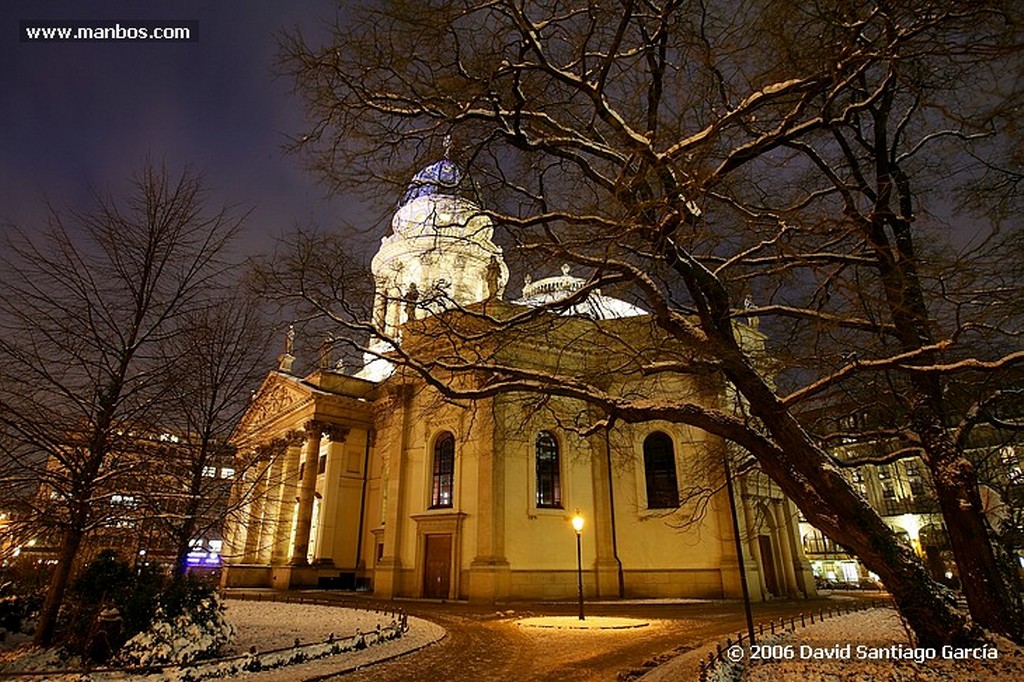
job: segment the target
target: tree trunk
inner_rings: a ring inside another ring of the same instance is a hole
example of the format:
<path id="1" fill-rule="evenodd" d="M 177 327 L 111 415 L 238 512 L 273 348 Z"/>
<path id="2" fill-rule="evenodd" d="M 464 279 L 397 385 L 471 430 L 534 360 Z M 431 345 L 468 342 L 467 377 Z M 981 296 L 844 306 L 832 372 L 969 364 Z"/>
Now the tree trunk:
<path id="1" fill-rule="evenodd" d="M 68 529 L 62 537 L 60 553 L 54 573 L 50 581 L 33 638 L 33 644 L 42 647 L 48 647 L 52 642 L 55 634 L 59 614 L 71 575 L 74 560 L 76 556 L 84 534 L 80 529 Z"/>
<path id="2" fill-rule="evenodd" d="M 177 581 L 186 575 L 188 568 L 188 555 L 191 550 L 191 541 L 195 532 L 199 510 L 199 487 L 201 483 L 201 477 L 193 477 L 192 486 L 193 490 L 183 515 L 182 526 L 177 529 L 175 561 L 172 570 L 172 578 Z"/>
<path id="3" fill-rule="evenodd" d="M 675 261 L 691 293 L 697 301 L 701 327 L 712 344 L 712 355 L 720 361 L 726 377 L 746 400 L 751 413 L 759 419 L 770 436 L 770 440 L 750 436 L 746 425 L 732 434 L 721 434 L 747 449 L 759 462 L 763 470 L 802 511 L 810 523 L 863 562 L 866 567 L 881 577 L 902 615 L 916 634 L 919 646 L 963 645 L 979 641 L 980 633 L 958 609 L 950 593 L 933 579 L 911 547 L 901 541 L 863 497 L 858 494 L 827 455 L 803 428 L 750 361 L 735 337 L 728 294 L 714 275 L 702 267 Z"/>
<path id="4" fill-rule="evenodd" d="M 1024 635 L 1024 620 L 1020 602 L 1001 571 L 983 512 L 974 467 L 950 438 L 945 417 L 946 409 L 942 377 L 919 372 L 910 376 L 911 394 L 909 398 L 911 427 L 921 440 L 925 455 L 923 459 L 930 471 L 971 615 L 978 624 L 1020 643 Z M 891 227 L 895 236 L 890 250 L 883 229 L 878 225 L 872 236 L 887 304 L 903 351 L 919 350 L 933 343 L 928 312 L 916 269 L 910 221 L 893 219 Z M 918 361 L 922 366 L 936 362 L 939 355 L 932 351 L 921 355 Z"/>
<path id="5" fill-rule="evenodd" d="M 175 558 L 172 570 L 172 578 L 175 582 L 181 579 L 186 575 L 188 567 L 188 555 L 191 548 L 188 539 L 177 543 L 176 547 Z"/>
<path id="6" fill-rule="evenodd" d="M 926 407 L 918 407 L 912 416 L 915 430 L 921 437 L 943 518 L 960 576 L 960 581 L 972 618 L 983 627 L 1021 643 L 1023 633 L 1020 598 L 1001 569 L 985 519 L 973 465 L 954 444 L 938 418 Z"/>
<path id="7" fill-rule="evenodd" d="M 957 608 L 951 594 L 933 579 L 918 556 L 896 536 L 864 498 L 859 495 L 758 375 L 744 360 L 742 353 L 729 339 L 723 339 L 728 347 L 722 355 L 727 376 L 747 399 L 752 413 L 762 421 L 777 447 L 773 450 L 749 448 L 764 470 L 797 505 L 809 522 L 862 561 L 867 568 L 880 576 L 902 615 L 916 634 L 919 646 L 963 645 L 976 642 L 981 634 Z"/>

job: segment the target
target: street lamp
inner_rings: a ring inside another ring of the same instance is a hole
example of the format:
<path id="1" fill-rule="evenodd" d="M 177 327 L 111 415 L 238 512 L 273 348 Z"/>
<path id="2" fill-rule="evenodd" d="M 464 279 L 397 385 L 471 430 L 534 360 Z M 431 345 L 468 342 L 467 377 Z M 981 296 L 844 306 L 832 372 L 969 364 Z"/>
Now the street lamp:
<path id="1" fill-rule="evenodd" d="M 723 457 L 726 488 L 729 501 L 739 572 L 749 639 L 751 645 L 755 644 L 755 636 L 749 591 L 747 581 L 741 535 L 738 518 L 733 481 L 729 461 L 729 455 L 727 450 Z"/>
<path id="2" fill-rule="evenodd" d="M 578 616 L 580 621 L 584 621 L 583 592 L 582 570 L 581 553 L 581 542 L 584 519 L 577 508 L 572 519 L 572 526 L 576 533 L 578 586 L 578 597 L 579 611 Z"/>

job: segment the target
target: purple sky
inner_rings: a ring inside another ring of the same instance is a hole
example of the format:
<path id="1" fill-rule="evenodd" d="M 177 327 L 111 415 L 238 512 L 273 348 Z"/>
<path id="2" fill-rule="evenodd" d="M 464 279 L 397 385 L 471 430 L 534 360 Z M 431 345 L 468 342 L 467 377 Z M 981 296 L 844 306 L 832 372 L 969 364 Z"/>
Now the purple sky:
<path id="1" fill-rule="evenodd" d="M 323 19 L 332 19 L 337 11 L 332 0 L 5 0 L 0 18 L 0 225 L 16 224 L 30 230 L 42 220 L 45 198 L 62 207 L 90 208 L 90 188 L 115 193 L 148 156 L 176 171 L 186 163 L 204 174 L 217 202 L 227 201 L 254 209 L 246 231 L 244 250 L 254 253 L 271 248 L 274 238 L 297 222 L 336 229 L 347 220 L 359 222 L 351 200 L 325 199 L 323 189 L 297 159 L 282 152 L 286 136 L 300 131 L 304 112 L 287 79 L 273 75 L 277 31 L 297 25 L 314 37 Z M 199 41 L 185 43 L 128 43 L 21 42 L 19 21 L 32 19 L 179 19 L 199 21 Z"/>

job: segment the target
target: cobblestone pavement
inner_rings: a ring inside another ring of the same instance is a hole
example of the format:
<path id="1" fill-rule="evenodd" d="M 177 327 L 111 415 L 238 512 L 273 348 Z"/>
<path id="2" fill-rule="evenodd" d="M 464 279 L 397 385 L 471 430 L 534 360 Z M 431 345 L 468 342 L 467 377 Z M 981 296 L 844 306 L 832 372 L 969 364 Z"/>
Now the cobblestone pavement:
<path id="1" fill-rule="evenodd" d="M 574 680 L 592 682 L 632 679 L 658 661 L 734 633 L 746 626 L 740 602 L 718 602 L 680 605 L 649 603 L 588 605 L 587 614 L 648 619 L 649 627 L 627 630 L 563 631 L 522 628 L 514 623 L 518 618 L 540 615 L 574 615 L 574 604 L 511 603 L 493 606 L 418 601 L 384 602 L 389 609 L 397 605 L 409 613 L 438 623 L 449 632 L 444 640 L 421 651 L 330 679 L 340 682 L 448 682 L 494 680 L 517 682 L 538 682 Z M 825 601 L 772 601 L 754 605 L 754 621 L 766 621 L 822 608 Z M 382 603 L 339 595 L 335 598 L 347 605 L 375 608 Z M 864 594 L 854 598 L 879 600 L 879 595 Z"/>

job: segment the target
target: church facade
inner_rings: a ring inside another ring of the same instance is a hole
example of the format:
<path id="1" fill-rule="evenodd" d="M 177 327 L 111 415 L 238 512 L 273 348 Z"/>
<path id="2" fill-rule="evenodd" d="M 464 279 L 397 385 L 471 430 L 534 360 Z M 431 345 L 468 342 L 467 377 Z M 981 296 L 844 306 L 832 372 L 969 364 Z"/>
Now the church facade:
<path id="1" fill-rule="evenodd" d="M 506 391 L 462 401 L 449 400 L 431 381 L 452 382 L 462 389 L 480 389 L 488 379 L 481 373 L 433 374 L 430 380 L 387 357 L 398 347 L 416 350 L 416 357 L 485 357 L 509 366 L 593 377 L 611 394 L 680 395 L 720 407 L 727 403 L 725 384 L 711 370 L 643 376 L 630 372 L 625 351 L 683 353 L 661 338 L 644 310 L 599 292 L 575 297 L 585 282 L 563 265 L 561 273 L 526 283 L 518 299 L 507 301 L 508 269 L 493 238 L 493 225 L 464 191 L 465 178 L 454 164 L 444 159 L 415 175 L 372 264 L 376 294 L 373 316 L 381 337 L 372 340 L 363 367 L 353 375 L 334 369 L 327 360 L 306 377 L 293 375 L 290 341 L 277 370 L 269 373 L 242 422 L 235 445 L 264 463 L 235 484 L 251 499 L 242 516 L 226 530 L 224 586 L 365 588 L 381 598 L 408 597 L 481 601 L 573 598 L 577 588 L 576 534 L 570 522 L 577 513 L 584 518 L 581 561 L 587 597 L 740 597 L 741 587 L 732 516 L 719 468 L 727 446 L 721 439 L 686 425 L 657 421 L 586 430 L 577 426 L 593 414 L 584 401 Z M 779 491 L 755 473 L 737 477 L 735 500 L 748 587 L 753 598 L 807 596 L 814 593 L 813 577 L 799 541 L 797 510 Z M 569 303 L 533 317 L 530 325 L 496 336 L 453 335 L 451 317 L 467 311 L 502 318 L 560 301 Z M 737 329 L 746 343 L 762 343 L 756 328 Z"/>

